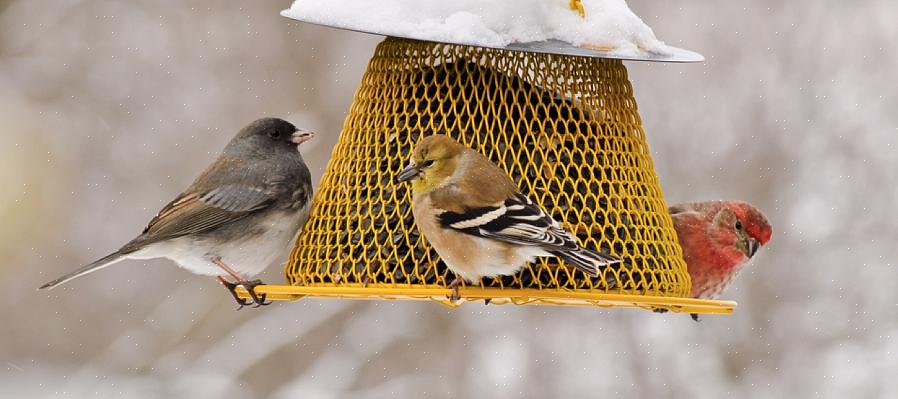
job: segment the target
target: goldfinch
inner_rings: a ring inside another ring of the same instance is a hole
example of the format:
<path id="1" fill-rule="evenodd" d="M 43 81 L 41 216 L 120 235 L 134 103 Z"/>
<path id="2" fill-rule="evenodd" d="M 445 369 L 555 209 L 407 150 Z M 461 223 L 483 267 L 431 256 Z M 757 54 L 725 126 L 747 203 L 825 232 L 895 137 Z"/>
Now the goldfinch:
<path id="1" fill-rule="evenodd" d="M 396 177 L 399 182 L 411 181 L 413 200 L 412 210 L 417 227 L 438 253 L 444 262 L 457 276 L 450 285 L 453 290 L 452 300 L 458 300 L 458 277 L 476 283 L 483 277 L 513 274 L 537 256 L 559 257 L 591 276 L 596 276 L 605 265 L 621 262 L 618 258 L 580 247 L 572 234 L 562 229 L 554 219 L 519 190 L 507 174 L 481 154 L 444 135 L 432 135 L 416 143 L 410 164 Z"/>

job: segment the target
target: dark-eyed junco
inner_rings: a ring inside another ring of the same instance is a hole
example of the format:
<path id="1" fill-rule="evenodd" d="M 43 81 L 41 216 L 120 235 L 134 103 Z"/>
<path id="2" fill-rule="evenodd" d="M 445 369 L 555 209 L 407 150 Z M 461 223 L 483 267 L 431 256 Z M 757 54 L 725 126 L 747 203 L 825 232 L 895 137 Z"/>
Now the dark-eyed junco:
<path id="1" fill-rule="evenodd" d="M 227 145 L 219 157 L 193 183 L 188 189 L 163 208 L 149 223 L 142 233 L 113 253 L 44 285 L 40 289 L 51 288 L 76 278 L 127 259 L 168 258 L 184 268 L 197 274 L 216 276 L 242 307 L 251 303 L 238 298 L 235 287 L 241 285 L 247 289 L 257 307 L 266 304 L 264 295 L 258 297 L 253 290 L 262 281 L 247 279 L 265 269 L 281 255 L 307 220 L 313 192 L 309 170 L 297 148 L 313 137 L 314 132 L 299 130 L 291 123 L 275 118 L 261 118 L 243 128 Z M 233 284 L 226 279 L 228 275 L 236 280 Z"/>

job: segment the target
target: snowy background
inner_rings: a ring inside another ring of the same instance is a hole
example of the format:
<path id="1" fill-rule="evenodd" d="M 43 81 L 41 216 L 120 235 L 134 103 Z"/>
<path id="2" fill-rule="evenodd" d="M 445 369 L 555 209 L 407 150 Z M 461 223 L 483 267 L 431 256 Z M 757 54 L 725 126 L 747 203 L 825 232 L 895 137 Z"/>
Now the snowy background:
<path id="1" fill-rule="evenodd" d="M 632 0 L 630 6 L 669 44 L 702 52 L 708 62 L 688 65 L 628 63 L 660 178 L 669 201 L 723 198 L 747 199 L 766 211 L 774 227 L 773 240 L 728 296 L 741 304 L 733 316 L 707 316 L 697 324 L 684 315 L 659 315 L 644 311 L 467 305 L 454 311 L 432 303 L 309 300 L 235 312 L 232 299 L 214 280 L 191 275 L 166 261 L 124 263 L 50 292 L 36 292 L 37 285 L 111 251 L 138 232 L 157 210 L 186 186 L 240 126 L 261 115 L 283 116 L 320 133 L 307 155 L 317 182 L 377 37 L 302 25 L 278 15 L 288 1 L 212 3 L 169 1 L 0 1 L 0 256 L 0 397 L 252 398 L 335 397 L 637 397 L 744 398 L 757 397 L 898 398 L 898 219 L 892 212 L 898 200 L 898 5 L 892 1 L 776 1 L 732 2 Z M 272 269 L 263 278 L 281 282 L 281 271 Z"/>

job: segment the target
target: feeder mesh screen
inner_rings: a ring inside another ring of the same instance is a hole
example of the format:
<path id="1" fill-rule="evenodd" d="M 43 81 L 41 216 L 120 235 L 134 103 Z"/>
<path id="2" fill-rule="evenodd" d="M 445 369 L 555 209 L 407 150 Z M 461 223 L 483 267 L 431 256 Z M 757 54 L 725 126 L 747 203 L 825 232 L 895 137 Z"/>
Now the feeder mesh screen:
<path id="1" fill-rule="evenodd" d="M 516 288 L 685 297 L 690 292 L 690 282 L 647 146 L 637 107 L 624 65 L 618 60 L 526 53 L 390 38 L 379 44 L 358 89 L 341 134 L 317 192 L 311 216 L 297 242 L 285 271 L 289 284 L 322 287 L 371 286 L 372 297 L 383 296 L 392 287 L 444 287 L 454 278 L 415 227 L 411 211 L 410 184 L 397 184 L 394 177 L 407 164 L 414 144 L 422 137 L 436 133 L 446 134 L 486 155 L 510 175 L 524 193 L 548 210 L 565 228 L 576 233 L 582 245 L 610 252 L 625 260 L 594 279 L 556 260 L 543 258 L 512 276 L 482 279 L 483 286 L 502 288 L 503 297 L 514 298 Z"/>

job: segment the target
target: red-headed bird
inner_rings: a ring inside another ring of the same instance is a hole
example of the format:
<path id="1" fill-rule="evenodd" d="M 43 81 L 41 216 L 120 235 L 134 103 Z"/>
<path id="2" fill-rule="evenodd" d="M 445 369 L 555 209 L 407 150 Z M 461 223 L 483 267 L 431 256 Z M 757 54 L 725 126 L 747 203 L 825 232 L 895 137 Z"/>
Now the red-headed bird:
<path id="1" fill-rule="evenodd" d="M 716 299 L 731 284 L 760 248 L 768 242 L 772 234 L 771 226 L 761 211 L 748 203 L 737 201 L 706 201 L 679 204 L 670 206 L 669 210 L 692 282 L 691 297 L 701 299 Z M 693 313 L 692 318 L 698 320 L 698 316 Z"/>

